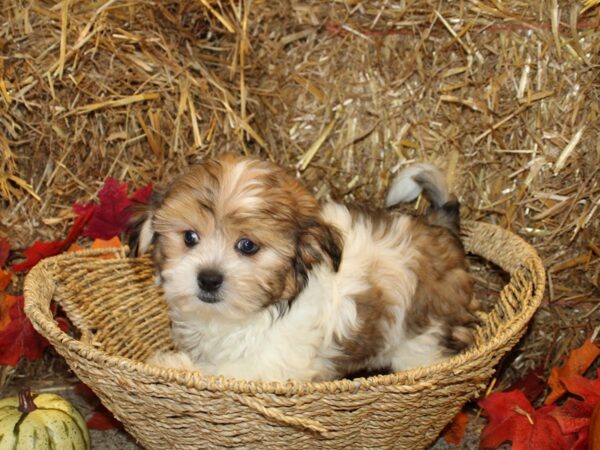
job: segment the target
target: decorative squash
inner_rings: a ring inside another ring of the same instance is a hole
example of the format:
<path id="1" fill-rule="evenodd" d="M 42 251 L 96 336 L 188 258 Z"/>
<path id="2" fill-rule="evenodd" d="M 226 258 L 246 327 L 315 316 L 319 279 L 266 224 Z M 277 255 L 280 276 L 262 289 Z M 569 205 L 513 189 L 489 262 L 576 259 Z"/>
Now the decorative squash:
<path id="1" fill-rule="evenodd" d="M 6 398 L 0 401 L 0 450 L 34 450 L 57 449 L 87 450 L 91 449 L 89 432 L 83 418 L 70 402 L 55 394 L 41 394 L 32 398 L 30 391 L 28 387 L 20 392 L 18 396 Z"/>

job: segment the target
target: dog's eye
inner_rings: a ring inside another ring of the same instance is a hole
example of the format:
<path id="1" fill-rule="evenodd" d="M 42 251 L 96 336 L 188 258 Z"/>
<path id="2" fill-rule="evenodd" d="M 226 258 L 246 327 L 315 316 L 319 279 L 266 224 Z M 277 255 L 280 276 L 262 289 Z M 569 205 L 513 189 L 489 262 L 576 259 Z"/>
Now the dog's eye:
<path id="1" fill-rule="evenodd" d="M 246 238 L 241 238 L 236 244 L 236 249 L 241 253 L 245 255 L 252 255 L 256 253 L 259 249 L 259 246 L 252 241 Z"/>
<path id="2" fill-rule="evenodd" d="M 184 233 L 184 241 L 186 246 L 188 247 L 192 247 L 194 246 L 199 242 L 199 238 L 198 234 L 194 231 L 190 230 L 186 230 Z"/>

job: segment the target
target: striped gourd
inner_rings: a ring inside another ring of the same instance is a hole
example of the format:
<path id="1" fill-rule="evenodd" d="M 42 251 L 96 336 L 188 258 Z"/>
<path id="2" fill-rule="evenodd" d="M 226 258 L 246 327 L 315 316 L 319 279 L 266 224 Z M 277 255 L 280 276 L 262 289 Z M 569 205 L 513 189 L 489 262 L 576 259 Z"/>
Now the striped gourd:
<path id="1" fill-rule="evenodd" d="M 90 450 L 90 436 L 84 419 L 71 403 L 56 394 L 42 394 L 32 397 L 29 389 L 23 389 L 18 396 L 10 397 L 0 400 L 0 450 L 42 450 L 49 449 Z"/>

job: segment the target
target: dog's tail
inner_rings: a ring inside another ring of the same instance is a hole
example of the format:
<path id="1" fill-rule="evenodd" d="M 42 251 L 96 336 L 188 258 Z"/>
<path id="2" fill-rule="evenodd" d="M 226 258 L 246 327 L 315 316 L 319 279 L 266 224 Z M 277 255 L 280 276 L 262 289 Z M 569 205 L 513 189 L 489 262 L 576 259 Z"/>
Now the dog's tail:
<path id="1" fill-rule="evenodd" d="M 400 171 L 393 181 L 386 198 L 386 207 L 391 207 L 399 203 L 414 201 L 422 192 L 432 205 L 427 212 L 427 221 L 431 224 L 446 228 L 458 237 L 460 225 L 459 209 L 460 205 L 456 197 L 450 193 L 444 176 L 434 165 L 422 163 L 410 166 Z"/>

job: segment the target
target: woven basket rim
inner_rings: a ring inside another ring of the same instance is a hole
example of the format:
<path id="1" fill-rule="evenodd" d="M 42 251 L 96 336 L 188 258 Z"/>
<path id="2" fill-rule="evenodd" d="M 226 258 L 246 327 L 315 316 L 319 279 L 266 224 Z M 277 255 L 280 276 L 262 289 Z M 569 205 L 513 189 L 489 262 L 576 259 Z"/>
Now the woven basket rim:
<path id="1" fill-rule="evenodd" d="M 463 234 L 467 240 L 479 230 L 498 231 L 505 234 L 507 239 L 520 246 L 526 252 L 520 265 L 530 272 L 533 278 L 533 290 L 531 304 L 520 312 L 495 338 L 455 356 L 447 358 L 433 365 L 384 375 L 379 375 L 363 378 L 313 382 L 290 380 L 282 382 L 278 381 L 257 381 L 226 378 L 222 376 L 204 375 L 200 372 L 183 369 L 163 368 L 121 356 L 115 356 L 76 339 L 61 330 L 53 319 L 49 310 L 43 311 L 38 297 L 43 297 L 42 293 L 51 299 L 55 289 L 54 280 L 47 272 L 66 260 L 95 256 L 103 254 L 114 254 L 122 258 L 126 256 L 127 250 L 122 247 L 80 251 L 44 259 L 33 268 L 25 279 L 24 293 L 26 314 L 38 331 L 46 337 L 59 342 L 88 360 L 92 360 L 105 366 L 115 367 L 130 372 L 138 372 L 158 383 L 174 383 L 198 390 L 227 391 L 238 394 L 255 393 L 297 395 L 305 395 L 317 393 L 352 392 L 372 389 L 377 386 L 395 385 L 397 392 L 412 392 L 423 388 L 416 385 L 419 381 L 444 371 L 455 373 L 469 370 L 470 362 L 477 361 L 478 357 L 506 344 L 515 334 L 525 326 L 541 302 L 545 284 L 545 273 L 542 261 L 535 250 L 519 236 L 495 225 L 482 222 L 466 221 L 463 224 Z M 511 279 L 505 287 L 513 283 L 513 273 Z M 111 260 L 105 262 L 110 265 Z M 441 384 L 438 378 L 436 383 Z"/>

